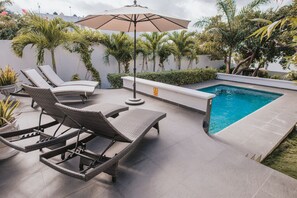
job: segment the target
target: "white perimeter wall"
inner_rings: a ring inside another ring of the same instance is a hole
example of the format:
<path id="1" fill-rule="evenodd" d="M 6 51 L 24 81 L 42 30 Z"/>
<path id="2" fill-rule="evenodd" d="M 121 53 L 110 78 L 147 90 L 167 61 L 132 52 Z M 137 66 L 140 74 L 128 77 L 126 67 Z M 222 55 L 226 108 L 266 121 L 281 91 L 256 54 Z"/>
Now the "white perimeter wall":
<path id="1" fill-rule="evenodd" d="M 37 69 L 36 64 L 36 56 L 35 49 L 30 47 L 26 47 L 24 51 L 23 58 L 18 58 L 14 53 L 11 48 L 11 40 L 0 40 L 0 64 L 1 68 L 9 64 L 19 73 L 21 69 L 32 68 Z M 86 71 L 84 65 L 80 60 L 79 54 L 69 52 L 65 50 L 61 47 L 56 49 L 56 58 L 57 70 L 58 74 L 62 79 L 66 81 L 70 80 L 72 75 L 76 73 L 80 75 L 81 79 L 85 79 Z M 102 88 L 107 88 L 110 86 L 108 81 L 106 77 L 108 73 L 118 73 L 118 68 L 117 63 L 113 57 L 110 57 L 110 64 L 105 64 L 103 59 L 104 55 L 104 46 L 94 46 L 94 50 L 92 54 L 92 62 L 94 67 L 100 72 L 100 76 L 102 81 Z M 205 55 L 199 57 L 199 60 L 198 64 L 194 63 L 191 68 L 205 68 L 206 66 L 210 67 L 217 68 L 223 65 L 223 61 L 212 61 Z M 165 63 L 165 70 L 172 70 L 176 69 L 176 64 L 173 57 L 170 57 L 168 62 Z M 48 51 L 46 51 L 44 64 L 47 64 L 51 65 L 51 57 Z M 142 71 L 142 58 L 139 56 L 137 60 L 137 72 Z M 185 60 L 182 64 L 182 69 L 187 69 L 189 63 Z M 152 61 L 149 61 L 148 67 L 148 71 L 152 71 Z M 27 82 L 23 75 L 20 73 L 20 81 Z M 130 67 L 130 72 L 132 72 L 133 62 L 131 62 Z M 157 62 L 156 70 L 160 70 Z"/>

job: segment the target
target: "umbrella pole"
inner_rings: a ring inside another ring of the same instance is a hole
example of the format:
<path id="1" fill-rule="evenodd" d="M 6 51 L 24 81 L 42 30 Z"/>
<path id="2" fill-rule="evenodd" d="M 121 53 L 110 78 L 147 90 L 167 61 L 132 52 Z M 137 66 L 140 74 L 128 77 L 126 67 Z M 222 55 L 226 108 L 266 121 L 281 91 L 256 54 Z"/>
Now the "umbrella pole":
<path id="1" fill-rule="evenodd" d="M 125 103 L 131 105 L 139 105 L 144 103 L 146 101 L 142 100 L 144 99 L 136 98 L 136 28 L 137 24 L 136 19 L 136 15 L 134 15 L 134 22 L 133 20 L 134 26 L 134 44 L 133 57 L 134 61 L 133 74 L 134 79 L 133 84 L 133 98 L 128 99 Z"/>
<path id="2" fill-rule="evenodd" d="M 133 51 L 134 55 L 133 53 L 134 62 L 134 66 L 133 71 L 134 77 L 133 92 L 133 98 L 136 99 L 136 22 L 134 22 L 134 53 Z"/>

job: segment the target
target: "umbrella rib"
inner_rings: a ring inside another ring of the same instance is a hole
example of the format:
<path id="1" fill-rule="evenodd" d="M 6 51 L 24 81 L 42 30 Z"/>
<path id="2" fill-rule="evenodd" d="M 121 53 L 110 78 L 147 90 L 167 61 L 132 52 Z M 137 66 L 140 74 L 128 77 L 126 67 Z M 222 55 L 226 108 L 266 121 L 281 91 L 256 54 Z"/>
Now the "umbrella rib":
<path id="1" fill-rule="evenodd" d="M 185 27 L 169 19 L 165 17 L 163 17 L 159 15 L 160 17 L 161 18 L 162 18 L 172 23 L 185 29 L 187 29 L 187 27 Z"/>
<path id="2" fill-rule="evenodd" d="M 147 18 L 144 18 L 138 21 L 139 22 L 146 22 L 150 20 L 162 19 L 161 18 L 160 16 L 156 16 L 158 17 L 155 16 L 157 15 L 147 16 L 145 14 L 143 15 Z M 152 18 L 155 17 L 157 17 L 156 18 Z"/>
<path id="3" fill-rule="evenodd" d="M 161 30 L 153 23 L 154 22 L 150 20 L 146 15 L 145 13 L 144 16 L 149 20 L 147 21 L 151 22 L 158 31 L 161 32 Z"/>
<path id="4" fill-rule="evenodd" d="M 127 20 L 128 18 L 131 22 L 132 21 L 132 17 L 131 19 L 128 15 L 124 15 L 126 18 L 127 16 Z"/>
<path id="5" fill-rule="evenodd" d="M 130 32 L 130 28 L 131 28 L 132 21 L 130 21 L 128 29 L 128 32 Z"/>
<path id="6" fill-rule="evenodd" d="M 87 18 L 82 19 L 74 23 L 77 23 L 84 22 L 84 21 L 92 19 L 98 17 L 100 15 L 97 15 Z"/>
<path id="7" fill-rule="evenodd" d="M 100 28 L 111 21 L 117 17 L 117 15 L 115 15 L 115 16 L 101 25 L 95 28 L 95 29 L 99 29 Z"/>

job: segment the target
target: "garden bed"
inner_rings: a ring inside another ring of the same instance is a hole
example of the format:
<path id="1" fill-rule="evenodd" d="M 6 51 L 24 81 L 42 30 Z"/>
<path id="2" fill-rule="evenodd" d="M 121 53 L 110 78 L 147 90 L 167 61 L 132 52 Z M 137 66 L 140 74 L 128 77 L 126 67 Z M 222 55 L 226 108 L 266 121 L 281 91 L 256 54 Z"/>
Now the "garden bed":
<path id="1" fill-rule="evenodd" d="M 262 162 L 263 164 L 272 168 L 276 170 L 294 178 L 297 179 L 297 131 L 295 130 L 294 130 L 266 159 Z"/>

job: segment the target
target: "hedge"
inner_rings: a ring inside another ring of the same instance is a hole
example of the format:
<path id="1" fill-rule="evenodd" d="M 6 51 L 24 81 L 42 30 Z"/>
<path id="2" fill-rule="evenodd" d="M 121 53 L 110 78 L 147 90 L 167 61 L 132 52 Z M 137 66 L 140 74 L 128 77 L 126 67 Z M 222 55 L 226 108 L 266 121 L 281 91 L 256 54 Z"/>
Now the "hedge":
<path id="1" fill-rule="evenodd" d="M 201 82 L 209 80 L 215 79 L 217 71 L 214 69 L 192 69 L 190 70 L 179 70 L 171 71 L 157 72 L 153 72 L 137 73 L 136 77 L 140 78 L 155 81 L 179 86 L 181 85 L 192 84 Z M 133 76 L 133 74 L 129 73 L 131 74 L 109 74 L 108 73 L 107 78 L 110 83 L 112 88 L 122 88 L 123 84 L 121 77 L 126 76 Z"/>

